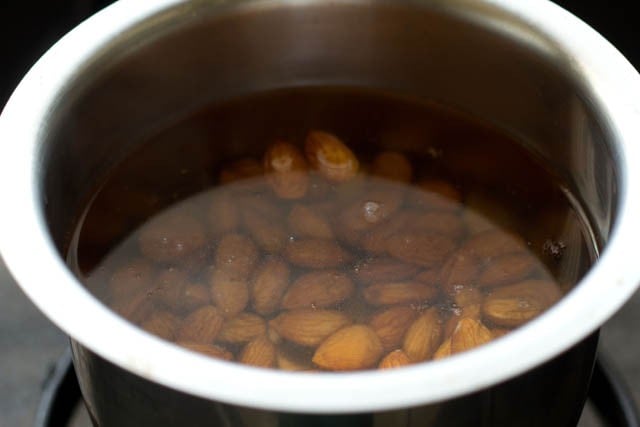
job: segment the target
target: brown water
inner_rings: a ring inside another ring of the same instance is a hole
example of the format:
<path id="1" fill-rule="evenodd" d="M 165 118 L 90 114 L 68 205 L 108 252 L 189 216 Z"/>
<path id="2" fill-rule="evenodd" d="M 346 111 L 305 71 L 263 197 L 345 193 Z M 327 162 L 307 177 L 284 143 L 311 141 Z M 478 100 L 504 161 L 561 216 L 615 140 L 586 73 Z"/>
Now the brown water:
<path id="1" fill-rule="evenodd" d="M 341 88 L 301 88 L 263 93 L 208 107 L 169 126 L 140 145 L 99 185 L 78 225 L 67 259 L 97 298 L 148 331 L 198 352 L 260 366 L 309 371 L 362 369 L 397 366 L 429 360 L 472 349 L 519 326 L 543 312 L 576 283 L 593 259 L 585 228 L 562 185 L 509 135 L 444 107 L 366 91 Z M 328 164 L 326 156 L 337 155 L 337 164 Z"/>

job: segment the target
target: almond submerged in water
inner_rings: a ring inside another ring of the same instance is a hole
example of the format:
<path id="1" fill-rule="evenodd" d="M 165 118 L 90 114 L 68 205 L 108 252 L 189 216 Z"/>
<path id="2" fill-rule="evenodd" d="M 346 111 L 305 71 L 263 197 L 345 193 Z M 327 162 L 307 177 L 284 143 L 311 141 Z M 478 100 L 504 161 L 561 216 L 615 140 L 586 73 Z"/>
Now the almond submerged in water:
<path id="1" fill-rule="evenodd" d="M 346 315 L 337 311 L 327 310 L 300 309 L 284 312 L 272 320 L 270 324 L 283 338 L 300 345 L 313 347 L 318 345 L 328 336 L 340 328 L 351 323 L 351 319 Z"/>
<path id="2" fill-rule="evenodd" d="M 355 286 L 348 276 L 335 270 L 324 271 L 308 273 L 299 277 L 290 287 L 287 291 L 282 300 L 282 307 L 286 309 L 305 308 L 323 308 L 333 306 L 352 296 L 355 290 Z"/>
<path id="3" fill-rule="evenodd" d="M 353 325 L 341 329 L 326 339 L 316 351 L 312 359 L 314 363 L 324 369 L 339 371 L 368 369 L 375 366 L 383 352 L 383 347 L 376 333 L 369 327 L 362 325 Z"/>

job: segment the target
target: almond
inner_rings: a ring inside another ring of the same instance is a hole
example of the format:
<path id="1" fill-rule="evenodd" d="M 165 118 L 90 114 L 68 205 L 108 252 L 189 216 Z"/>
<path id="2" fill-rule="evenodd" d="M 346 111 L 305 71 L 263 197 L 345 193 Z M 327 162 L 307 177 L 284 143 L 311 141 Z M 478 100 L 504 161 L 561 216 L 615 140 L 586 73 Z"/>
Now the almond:
<path id="1" fill-rule="evenodd" d="M 195 218 L 183 212 L 169 211 L 155 216 L 140 228 L 138 236 L 139 251 L 146 257 L 154 261 L 163 263 L 175 261 L 195 251 L 206 244 L 206 234 L 204 226 Z"/>
<path id="2" fill-rule="evenodd" d="M 536 259 L 531 255 L 526 253 L 515 253 L 501 256 L 491 260 L 487 265 L 480 275 L 477 281 L 478 285 L 482 287 L 496 287 L 511 283 L 515 283 L 525 278 L 534 271 L 538 263 Z"/>
<path id="3" fill-rule="evenodd" d="M 180 298 L 181 300 L 181 307 L 187 311 L 192 311 L 204 305 L 207 305 L 211 303 L 210 291 L 205 285 L 196 283 L 188 284 L 184 287 L 183 292 Z"/>
<path id="4" fill-rule="evenodd" d="M 328 180 L 334 182 L 342 182 L 347 181 L 356 176 L 359 166 L 358 160 L 354 154 L 339 138 L 332 134 L 318 130 L 309 132 L 305 142 L 305 154 L 311 166 L 322 174 Z"/>
<path id="5" fill-rule="evenodd" d="M 283 312 L 270 322 L 270 326 L 274 328 L 283 338 L 303 346 L 314 347 L 321 343 L 325 338 L 340 328 L 351 323 L 350 319 L 345 315 L 337 311 L 305 309 Z"/>
<path id="6" fill-rule="evenodd" d="M 438 360 L 447 357 L 451 355 L 451 339 L 447 338 L 438 348 L 434 354 L 432 359 L 434 360 Z"/>
<path id="7" fill-rule="evenodd" d="M 290 229 L 296 237 L 306 237 L 324 239 L 334 239 L 334 234 L 332 228 L 326 217 L 319 211 L 315 211 L 308 207 L 303 205 L 295 205 L 291 210 L 288 217 L 288 223 Z"/>
<path id="8" fill-rule="evenodd" d="M 413 174 L 413 168 L 408 158 L 402 153 L 391 151 L 386 151 L 378 154 L 372 162 L 371 173 L 382 178 L 407 183 L 411 182 Z"/>
<path id="9" fill-rule="evenodd" d="M 352 296 L 355 290 L 355 286 L 348 276 L 337 271 L 329 270 L 308 273 L 301 276 L 292 284 L 285 294 L 282 300 L 282 307 L 286 309 L 305 308 L 305 307 L 318 308 L 323 308 L 333 306 Z"/>
<path id="10" fill-rule="evenodd" d="M 434 285 L 439 283 L 440 269 L 436 267 L 431 269 L 424 270 L 416 275 L 412 280 L 419 282 L 429 285 Z"/>
<path id="11" fill-rule="evenodd" d="M 379 180 L 371 180 L 370 188 L 355 204 L 358 208 L 363 221 L 369 224 L 379 224 L 391 218 L 393 214 L 397 212 L 404 202 L 405 190 L 403 187 L 386 183 Z"/>
<path id="12" fill-rule="evenodd" d="M 431 308 L 418 317 L 410 326 L 405 335 L 403 345 L 403 349 L 412 362 L 419 362 L 429 359 L 437 348 L 440 343 L 442 335 L 442 329 L 438 312 L 436 308 Z"/>
<path id="13" fill-rule="evenodd" d="M 458 287 L 452 295 L 457 306 L 462 307 L 466 307 L 472 305 L 482 305 L 483 296 L 479 289 L 473 287 L 467 286 L 465 287 Z"/>
<path id="14" fill-rule="evenodd" d="M 458 215 L 448 212 L 436 211 L 428 212 L 415 213 L 411 218 L 411 222 L 406 224 L 406 229 L 417 233 L 436 233 L 445 235 L 454 240 L 458 240 L 465 234 L 465 225 Z"/>
<path id="15" fill-rule="evenodd" d="M 380 362 L 378 366 L 379 369 L 385 369 L 396 368 L 409 365 L 411 361 L 404 351 L 400 349 L 398 349 L 391 352 L 384 357 Z"/>
<path id="16" fill-rule="evenodd" d="M 227 184 L 239 181 L 257 177 L 263 174 L 263 167 L 258 160 L 251 158 L 245 158 L 237 161 L 224 168 L 221 172 L 219 180 L 221 184 Z"/>
<path id="17" fill-rule="evenodd" d="M 369 258 L 357 264 L 354 268 L 354 275 L 357 280 L 364 284 L 369 284 L 377 282 L 396 281 L 407 279 L 414 276 L 420 268 L 412 264 L 403 263 L 390 258 Z"/>
<path id="18" fill-rule="evenodd" d="M 451 353 L 453 354 L 469 350 L 491 341 L 493 337 L 490 331 L 478 320 L 465 317 L 459 321 L 451 336 Z"/>
<path id="19" fill-rule="evenodd" d="M 461 206 L 461 202 L 462 196 L 459 190 L 449 183 L 441 180 L 432 179 L 421 181 L 418 185 L 421 191 L 417 197 L 416 200 L 419 206 L 429 209 L 450 211 L 459 209 Z"/>
<path id="20" fill-rule="evenodd" d="M 425 267 L 432 267 L 444 261 L 451 252 L 455 249 L 456 245 L 455 241 L 449 237 L 435 233 L 429 234 L 401 233 L 390 237 L 387 242 L 387 251 L 391 256 L 404 262 L 411 263 Z"/>
<path id="21" fill-rule="evenodd" d="M 509 328 L 519 326 L 527 322 L 540 314 L 557 301 L 561 297 L 561 293 L 557 285 L 549 281 L 535 280 L 529 280 L 495 289 L 492 293 L 485 298 L 482 308 L 483 316 L 489 321 L 498 326 Z"/>
<path id="22" fill-rule="evenodd" d="M 392 282 L 388 283 L 375 284 L 368 287 L 363 291 L 363 295 L 366 302 L 372 305 L 378 306 L 383 305 L 391 305 L 407 303 L 422 303 L 429 299 L 434 297 L 437 293 L 434 287 L 417 282 Z"/>
<path id="23" fill-rule="evenodd" d="M 249 290 L 247 282 L 233 277 L 223 271 L 216 270 L 212 275 L 210 289 L 211 299 L 216 306 L 219 307 L 222 313 L 226 317 L 232 317 L 240 313 L 246 308 L 249 300 Z"/>
<path id="24" fill-rule="evenodd" d="M 266 368 L 274 367 L 276 362 L 276 349 L 269 339 L 264 336 L 260 336 L 246 344 L 240 355 L 239 360 L 242 363 L 254 366 Z"/>
<path id="25" fill-rule="evenodd" d="M 278 368 L 283 370 L 290 371 L 306 371 L 311 369 L 311 365 L 302 362 L 295 359 L 284 352 L 280 351 L 277 355 L 277 362 Z"/>
<path id="26" fill-rule="evenodd" d="M 233 360 L 233 354 L 225 349 L 221 347 L 215 345 L 196 343 L 184 341 L 178 341 L 176 344 L 189 350 L 196 352 L 201 353 L 208 356 L 229 361 Z"/>
<path id="27" fill-rule="evenodd" d="M 497 230 L 493 229 L 479 233 L 471 237 L 463 246 L 461 250 L 469 253 L 474 256 L 482 262 L 484 262 L 489 259 L 509 254 L 528 252 L 526 244 L 520 238 L 502 230 Z"/>
<path id="28" fill-rule="evenodd" d="M 444 326 L 444 336 L 451 336 L 458 325 L 460 320 L 464 318 L 474 319 L 479 321 L 481 318 L 481 304 L 473 304 L 457 310 L 452 315 L 447 321 Z"/>
<path id="29" fill-rule="evenodd" d="M 384 348 L 388 351 L 399 346 L 402 342 L 404 335 L 408 328 L 413 322 L 417 316 L 417 312 L 408 307 L 402 306 L 396 306 L 376 312 L 370 320 L 369 324 L 379 337 Z"/>
<path id="30" fill-rule="evenodd" d="M 399 212 L 387 221 L 365 232 L 361 233 L 359 240 L 360 246 L 368 252 L 375 254 L 386 254 L 387 250 L 388 240 L 405 228 L 406 224 L 413 219 L 409 212 Z"/>
<path id="31" fill-rule="evenodd" d="M 235 344 L 248 342 L 253 339 L 266 333 L 266 323 L 264 319 L 257 315 L 249 313 L 240 313 L 235 317 L 226 321 L 219 333 L 216 340 L 220 342 L 225 342 Z"/>
<path id="32" fill-rule="evenodd" d="M 241 234 L 227 234 L 219 241 L 215 257 L 215 266 L 217 271 L 225 272 L 227 278 L 244 281 L 248 279 L 254 266 L 258 260 L 259 254 L 255 245 L 251 239 Z"/>
<path id="33" fill-rule="evenodd" d="M 156 311 L 149 316 L 140 326 L 149 333 L 159 336 L 159 337 L 170 341 L 174 339 L 177 330 L 180 324 L 180 319 L 173 314 L 167 311 Z"/>
<path id="34" fill-rule="evenodd" d="M 372 329 L 364 325 L 352 325 L 341 329 L 328 337 L 317 349 L 312 359 L 315 364 L 324 369 L 337 371 L 358 370 L 374 367 L 382 355 L 384 350 L 377 335 Z"/>
<path id="35" fill-rule="evenodd" d="M 142 291 L 129 296 L 126 298 L 112 302 L 111 305 L 115 312 L 128 320 L 135 323 L 140 323 L 156 310 L 156 305 L 154 300 L 146 291 Z"/>
<path id="36" fill-rule="evenodd" d="M 239 210 L 237 205 L 228 192 L 218 191 L 215 190 L 210 193 L 210 198 L 209 207 L 207 213 L 209 228 L 214 236 L 230 233 L 236 230 L 239 224 Z"/>
<path id="37" fill-rule="evenodd" d="M 508 329 L 499 328 L 495 329 L 492 329 L 491 332 L 493 339 L 496 339 L 502 337 L 512 331 Z"/>
<path id="38" fill-rule="evenodd" d="M 307 171 L 307 163 L 303 155 L 297 147 L 285 141 L 277 141 L 269 146 L 264 156 L 264 166 L 266 178 L 274 192 L 279 197 L 285 199 L 299 199 L 305 195 L 309 186 L 309 177 Z"/>
<path id="39" fill-rule="evenodd" d="M 269 253 L 279 253 L 284 247 L 288 238 L 288 234 L 284 227 L 280 223 L 253 211 L 242 211 L 243 223 L 254 241 L 264 250 Z"/>
<path id="40" fill-rule="evenodd" d="M 186 273 L 175 268 L 167 268 L 160 272 L 154 281 L 155 282 L 153 293 L 156 299 L 167 307 L 175 311 L 181 308 L 182 303 L 181 299 L 187 284 L 187 277 Z"/>
<path id="41" fill-rule="evenodd" d="M 290 269 L 288 265 L 280 259 L 270 258 L 265 261 L 258 269 L 254 277 L 251 292 L 252 305 L 257 313 L 264 315 L 273 313 L 279 307 L 283 295 L 289 284 Z"/>
<path id="42" fill-rule="evenodd" d="M 286 248 L 286 257 L 292 264 L 301 267 L 321 269 L 326 268 L 333 268 L 341 266 L 351 260 L 352 256 L 333 240 L 319 239 L 302 239 L 289 242 Z"/>
<path id="43" fill-rule="evenodd" d="M 456 293 L 459 289 L 468 287 L 475 284 L 481 268 L 479 260 L 470 252 L 462 250 L 458 250 L 449 257 L 441 269 L 439 277 L 439 282 L 442 289 L 445 293 L 452 295 Z"/>
<path id="44" fill-rule="evenodd" d="M 180 326 L 176 334 L 177 341 L 183 341 L 204 344 L 212 344 L 224 324 L 224 319 L 219 310 L 215 307 L 209 305 L 201 308 L 193 312 L 186 317 Z"/>
<path id="45" fill-rule="evenodd" d="M 154 270 L 152 264 L 143 259 L 136 259 L 114 271 L 109 280 L 108 285 L 111 301 L 115 302 L 117 301 L 121 302 L 133 295 L 145 293 L 151 289 L 153 280 Z"/>

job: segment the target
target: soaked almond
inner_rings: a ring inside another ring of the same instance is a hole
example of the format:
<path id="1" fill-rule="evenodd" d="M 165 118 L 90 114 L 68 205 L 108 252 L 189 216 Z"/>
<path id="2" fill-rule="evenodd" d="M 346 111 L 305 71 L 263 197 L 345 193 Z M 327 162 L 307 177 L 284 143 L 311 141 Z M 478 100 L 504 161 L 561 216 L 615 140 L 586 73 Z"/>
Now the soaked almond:
<path id="1" fill-rule="evenodd" d="M 442 335 L 442 329 L 441 322 L 436 308 L 431 308 L 419 316 L 410 326 L 405 335 L 403 345 L 403 350 L 412 362 L 418 362 L 428 360 L 433 354 L 440 344 Z"/>
<path id="2" fill-rule="evenodd" d="M 154 272 L 153 265 L 144 259 L 136 259 L 115 270 L 109 279 L 108 288 L 111 300 L 115 302 L 119 302 L 131 296 L 150 291 L 152 287 Z"/>
<path id="3" fill-rule="evenodd" d="M 355 286 L 351 280 L 346 274 L 332 270 L 307 273 L 301 276 L 292 284 L 285 294 L 282 300 L 282 307 L 286 309 L 305 308 L 322 308 L 334 306 L 339 303 L 352 296 L 355 291 Z"/>
<path id="4" fill-rule="evenodd" d="M 196 343 L 184 341 L 179 341 L 176 343 L 180 346 L 192 351 L 200 353 L 214 358 L 226 360 L 233 360 L 233 354 L 229 351 L 219 346 L 215 345 Z"/>
<path id="5" fill-rule="evenodd" d="M 536 280 L 528 280 L 516 284 L 497 288 L 489 295 L 485 299 L 482 308 L 483 315 L 487 320 L 496 325 L 508 328 L 519 326 L 527 322 L 540 314 L 558 300 L 561 294 L 558 286 L 548 281 Z"/>
<path id="6" fill-rule="evenodd" d="M 241 234 L 227 234 L 219 241 L 217 250 L 215 256 L 215 269 L 225 274 L 225 278 L 241 281 L 246 281 L 249 277 L 259 257 L 259 253 L 255 245 L 251 239 Z"/>
<path id="7" fill-rule="evenodd" d="M 186 317 L 176 332 L 176 337 L 177 341 L 182 341 L 203 344 L 212 344 L 223 326 L 224 319 L 220 312 L 216 307 L 210 306 L 205 306 L 193 312 Z"/>
<path id="8" fill-rule="evenodd" d="M 279 308 L 283 294 L 289 285 L 290 269 L 287 263 L 277 258 L 272 258 L 266 260 L 258 269 L 254 277 L 251 292 L 252 306 L 257 313 L 264 315 L 271 314 Z"/>
<path id="9" fill-rule="evenodd" d="M 249 365 L 266 368 L 274 367 L 276 362 L 276 347 L 264 336 L 260 336 L 246 344 L 239 358 L 239 362 Z"/>
<path id="10" fill-rule="evenodd" d="M 181 322 L 180 318 L 170 312 L 164 311 L 157 311 L 150 314 L 150 315 L 141 325 L 142 328 L 148 332 L 167 340 L 173 340 L 177 330 Z"/>
<path id="11" fill-rule="evenodd" d="M 377 176 L 387 179 L 407 183 L 411 182 L 413 174 L 413 168 L 408 158 L 403 153 L 391 151 L 386 151 L 377 155 L 372 162 L 371 173 Z"/>
<path id="12" fill-rule="evenodd" d="M 245 343 L 259 336 L 265 335 L 266 331 L 266 321 L 261 317 L 251 313 L 241 313 L 236 316 L 227 320 L 224 324 L 217 337 L 216 341 L 236 344 L 241 343 Z"/>
<path id="13" fill-rule="evenodd" d="M 400 349 L 398 349 L 391 352 L 384 357 L 380 362 L 378 366 L 379 369 L 385 369 L 396 368 L 409 365 L 411 361 L 404 351 Z"/>
<path id="14" fill-rule="evenodd" d="M 362 262 L 357 264 L 354 268 L 354 276 L 360 283 L 369 284 L 376 282 L 385 281 L 402 280 L 410 278 L 418 273 L 419 267 L 413 264 L 403 263 L 393 259 L 384 257 L 386 258 L 372 258 L 366 259 Z"/>
<path id="15" fill-rule="evenodd" d="M 424 234 L 402 233 L 390 237 L 387 243 L 387 250 L 390 255 L 404 262 L 411 263 L 425 267 L 432 267 L 444 261 L 451 252 L 455 249 L 456 245 L 455 241 L 449 237 L 438 234 Z"/>
<path id="16" fill-rule="evenodd" d="M 450 211 L 459 209 L 462 196 L 459 190 L 449 183 L 441 180 L 434 179 L 418 182 L 418 187 L 422 190 L 418 200 L 418 204 L 423 207 L 428 209 L 443 210 Z"/>
<path id="17" fill-rule="evenodd" d="M 264 251 L 275 254 L 281 252 L 284 248 L 288 240 L 288 234 L 284 226 L 278 221 L 274 221 L 274 219 L 263 215 L 258 212 L 246 210 L 242 212 L 243 222 L 251 237 Z"/>
<path id="18" fill-rule="evenodd" d="M 233 317 L 243 311 L 249 303 L 249 288 L 248 283 L 244 280 L 238 279 L 222 270 L 218 270 L 213 273 L 211 279 L 210 292 L 212 302 L 219 308 L 225 317 Z"/>
<path id="19" fill-rule="evenodd" d="M 453 354 L 473 349 L 492 340 L 493 337 L 491 333 L 479 320 L 465 317 L 459 321 L 451 336 L 451 353 Z"/>
<path id="20" fill-rule="evenodd" d="M 370 320 L 369 324 L 379 337 L 384 348 L 388 351 L 399 347 L 408 328 L 413 322 L 418 315 L 416 311 L 406 306 L 397 306 L 381 310 L 375 313 Z"/>
<path id="21" fill-rule="evenodd" d="M 359 166 L 359 162 L 355 155 L 338 137 L 330 133 L 318 130 L 309 132 L 306 139 L 305 146 L 305 152 L 310 165 L 328 179 L 333 182 L 342 182 L 350 180 L 357 174 Z"/>
<path id="22" fill-rule="evenodd" d="M 363 290 L 363 294 L 365 301 L 374 306 L 410 303 L 420 304 L 425 302 L 434 297 L 438 293 L 434 287 L 418 282 L 392 282 L 390 283 L 374 284 Z"/>
<path id="23" fill-rule="evenodd" d="M 239 225 L 239 210 L 237 205 L 229 193 L 223 192 L 225 193 L 220 192 L 212 196 L 207 213 L 207 217 L 211 233 L 216 236 L 229 233 L 235 231 Z"/>
<path id="24" fill-rule="evenodd" d="M 328 268 L 334 268 L 343 265 L 352 259 L 351 255 L 333 240 L 321 239 L 302 239 L 298 240 L 289 241 L 285 251 L 287 259 L 293 264 L 300 267 L 321 269 Z"/>
<path id="25" fill-rule="evenodd" d="M 501 256 L 491 260 L 486 266 L 478 278 L 477 284 L 482 287 L 494 287 L 516 282 L 522 280 L 532 273 L 538 264 L 532 256 L 526 253 L 516 253 Z"/>
<path id="26" fill-rule="evenodd" d="M 327 218 L 320 211 L 315 211 L 311 208 L 301 205 L 295 205 L 291 210 L 288 217 L 288 221 L 289 227 L 295 237 L 305 237 L 323 239 L 334 239 L 334 234 L 332 228 Z"/>
<path id="27" fill-rule="evenodd" d="M 318 345 L 327 337 L 338 329 L 351 323 L 350 317 L 338 311 L 326 310 L 301 309 L 284 312 L 272 320 L 270 324 L 283 338 L 303 346 L 314 347 Z"/>
<path id="28" fill-rule="evenodd" d="M 297 147 L 289 143 L 282 141 L 278 141 L 269 146 L 264 156 L 264 167 L 267 179 L 275 193 L 280 197 L 286 199 L 298 199 L 302 197 L 306 194 L 309 184 L 309 179 L 307 171 L 307 163 L 303 155 Z"/>
<path id="29" fill-rule="evenodd" d="M 359 370 L 374 367 L 382 355 L 384 350 L 376 333 L 370 328 L 364 325 L 352 325 L 339 330 L 327 338 L 317 349 L 312 359 L 315 364 L 322 368 L 336 371 L 355 370 Z"/>

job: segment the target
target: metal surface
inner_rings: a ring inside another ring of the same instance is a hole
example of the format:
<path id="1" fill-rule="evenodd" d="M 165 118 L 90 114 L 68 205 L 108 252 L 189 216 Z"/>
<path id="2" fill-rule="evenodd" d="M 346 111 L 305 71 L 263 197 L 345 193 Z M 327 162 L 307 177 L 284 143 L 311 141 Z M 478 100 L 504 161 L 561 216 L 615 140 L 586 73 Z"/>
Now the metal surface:
<path id="1" fill-rule="evenodd" d="M 627 255 L 635 251 L 639 235 L 636 218 L 640 216 L 640 170 L 629 165 L 640 162 L 640 110 L 640 79 L 634 69 L 600 36 L 559 8 L 541 0 L 443 1 L 253 1 L 183 2 L 164 0 L 151 3 L 124 0 L 83 24 L 51 50 L 23 80 L 0 118 L 0 138 L 17 142 L 0 147 L 0 188 L 6 199 L 5 219 L 0 225 L 2 255 L 27 294 L 55 322 L 76 340 L 76 359 L 85 397 L 90 403 L 109 401 L 101 393 L 114 385 L 96 379 L 139 378 L 141 399 L 115 402 L 120 405 L 164 407 L 170 393 L 144 394 L 144 389 L 168 387 L 205 398 L 244 406 L 310 413 L 338 414 L 411 407 L 473 393 L 539 366 L 592 334 L 632 294 L 640 277 L 640 266 Z M 368 86 L 435 99 L 470 112 L 518 134 L 556 172 L 567 179 L 584 208 L 597 240 L 607 243 L 600 261 L 578 287 L 549 312 L 509 336 L 469 353 L 392 372 L 308 375 L 261 370 L 203 358 L 150 336 L 117 317 L 87 293 L 65 267 L 56 247 L 63 247 L 70 222 L 89 185 L 153 128 L 212 100 L 276 86 L 317 83 Z M 581 378 L 591 370 L 586 351 Z M 571 378 L 571 368 L 559 371 Z M 179 393 L 180 398 L 198 400 Z"/>

